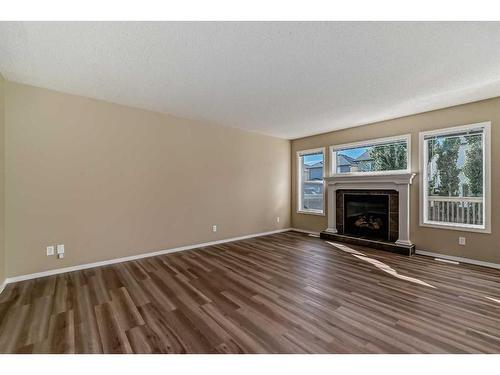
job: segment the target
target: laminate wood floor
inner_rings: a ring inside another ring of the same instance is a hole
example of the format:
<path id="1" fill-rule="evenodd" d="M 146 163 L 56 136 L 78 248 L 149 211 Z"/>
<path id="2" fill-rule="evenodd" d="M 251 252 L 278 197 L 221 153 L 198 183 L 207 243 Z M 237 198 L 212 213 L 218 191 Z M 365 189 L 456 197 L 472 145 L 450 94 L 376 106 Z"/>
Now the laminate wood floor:
<path id="1" fill-rule="evenodd" d="M 500 353 L 500 271 L 481 267 L 440 263 L 423 256 L 407 257 L 352 245 L 336 247 L 320 239 L 295 232 L 278 234 L 48 277 L 8 285 L 0 297 L 0 352 L 5 353 L 492 353 Z"/>

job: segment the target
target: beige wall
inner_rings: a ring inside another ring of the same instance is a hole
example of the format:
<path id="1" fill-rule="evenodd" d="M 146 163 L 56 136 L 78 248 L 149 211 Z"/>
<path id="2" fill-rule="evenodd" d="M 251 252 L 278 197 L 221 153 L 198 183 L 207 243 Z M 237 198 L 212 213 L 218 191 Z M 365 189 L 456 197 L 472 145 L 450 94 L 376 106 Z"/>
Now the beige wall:
<path id="1" fill-rule="evenodd" d="M 292 141 L 292 226 L 296 228 L 317 231 L 325 230 L 327 226 L 327 217 L 302 214 L 297 214 L 296 183 L 296 151 L 307 149 L 346 143 L 402 134 L 412 133 L 412 140 L 411 165 L 414 172 L 419 173 L 418 144 L 418 132 L 422 131 L 485 121 L 492 121 L 492 234 L 485 234 L 428 228 L 419 226 L 419 176 L 415 179 L 415 183 L 412 187 L 411 200 L 411 238 L 416 245 L 417 249 L 496 263 L 500 263 L 500 197 L 498 193 L 500 186 L 500 169 L 497 161 L 500 160 L 500 98 L 483 101 L 439 110 L 369 125 L 337 131 Z M 458 236 L 465 236 L 467 240 L 467 246 L 458 246 Z M 327 154 L 327 165 L 330 159 Z"/>
<path id="2" fill-rule="evenodd" d="M 9 277 L 158 250 L 284 228 L 290 225 L 290 141 L 217 126 L 201 124 L 156 113 L 14 83 L 6 82 L 6 238 L 7 272 Z M 65 243 L 66 256 L 62 261 L 45 255 L 46 245 Z M 217 234 L 211 231 L 212 223 L 220 226 Z"/>
<path id="3" fill-rule="evenodd" d="M 5 252 L 5 241 L 4 231 L 5 227 L 4 222 L 5 215 L 4 196 L 4 171 L 5 141 L 4 137 L 5 133 L 5 123 L 4 92 L 5 80 L 0 73 L 0 288 L 5 278 L 5 273 L 6 269 L 5 264 L 6 259 Z"/>

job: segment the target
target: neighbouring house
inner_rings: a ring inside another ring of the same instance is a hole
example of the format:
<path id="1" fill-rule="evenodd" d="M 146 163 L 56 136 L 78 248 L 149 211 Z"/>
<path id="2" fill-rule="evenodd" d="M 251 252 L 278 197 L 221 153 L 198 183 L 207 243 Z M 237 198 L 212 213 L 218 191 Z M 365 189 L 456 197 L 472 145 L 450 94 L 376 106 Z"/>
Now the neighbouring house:
<path id="1" fill-rule="evenodd" d="M 313 164 L 306 164 L 304 167 L 304 181 L 303 196 L 304 206 L 308 209 L 312 209 L 321 210 L 323 206 L 323 177 L 323 170 L 324 162 L 320 161 Z"/>
<path id="2" fill-rule="evenodd" d="M 369 151 L 366 151 L 360 155 L 356 158 L 350 157 L 344 154 L 339 154 L 337 161 L 337 173 L 344 173 L 360 171 L 369 171 L 372 169 L 373 159 L 370 155 Z"/>
<path id="3" fill-rule="evenodd" d="M 355 159 L 343 154 L 339 154 L 338 156 L 337 163 L 337 173 L 346 173 L 351 172 L 353 167 L 357 164 Z"/>
<path id="4" fill-rule="evenodd" d="M 371 156 L 369 151 L 366 151 L 359 156 L 355 159 L 355 161 L 357 166 L 360 171 L 371 171 L 373 167 L 373 159 Z"/>
<path id="5" fill-rule="evenodd" d="M 323 178 L 323 161 L 321 161 L 310 165 L 306 165 L 305 168 L 307 175 L 306 181 L 318 180 L 322 180 Z"/>

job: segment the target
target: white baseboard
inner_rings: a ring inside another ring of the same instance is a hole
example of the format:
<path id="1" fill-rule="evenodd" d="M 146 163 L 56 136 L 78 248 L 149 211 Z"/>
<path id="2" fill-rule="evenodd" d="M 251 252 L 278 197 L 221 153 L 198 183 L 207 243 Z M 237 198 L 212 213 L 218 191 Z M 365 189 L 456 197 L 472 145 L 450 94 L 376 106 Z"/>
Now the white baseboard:
<path id="1" fill-rule="evenodd" d="M 482 261 L 472 259 L 442 254 L 431 252 L 416 249 L 415 254 L 421 255 L 449 260 L 458 262 L 487 267 L 498 269 L 500 269 L 500 264 Z"/>
<path id="2" fill-rule="evenodd" d="M 318 235 L 321 233 L 319 232 L 318 232 L 307 230 L 295 228 L 291 228 L 290 230 L 303 233 Z"/>
<path id="3" fill-rule="evenodd" d="M 91 268 L 125 262 L 150 257 L 177 252 L 183 251 L 214 245 L 237 241 L 257 237 L 290 231 L 293 228 L 286 228 L 277 230 L 252 234 L 243 236 L 213 241 L 163 250 L 136 255 L 108 260 L 56 269 L 30 274 L 11 277 L 6 279 L 3 285 L 4 288 L 6 284 L 32 279 L 70 272 Z"/>

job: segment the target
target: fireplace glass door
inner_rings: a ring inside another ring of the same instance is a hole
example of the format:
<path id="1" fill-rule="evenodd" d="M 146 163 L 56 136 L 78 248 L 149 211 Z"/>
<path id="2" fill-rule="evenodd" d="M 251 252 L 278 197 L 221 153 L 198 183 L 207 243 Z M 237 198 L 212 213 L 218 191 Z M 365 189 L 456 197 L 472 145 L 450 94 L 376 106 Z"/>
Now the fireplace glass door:
<path id="1" fill-rule="evenodd" d="M 389 196 L 384 194 L 344 194 L 344 233 L 348 235 L 380 241 L 389 241 Z"/>

